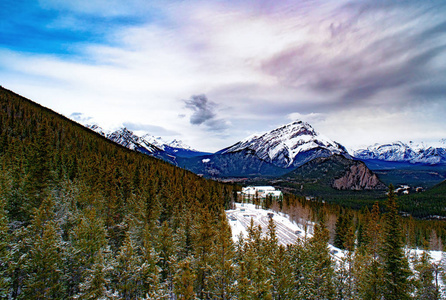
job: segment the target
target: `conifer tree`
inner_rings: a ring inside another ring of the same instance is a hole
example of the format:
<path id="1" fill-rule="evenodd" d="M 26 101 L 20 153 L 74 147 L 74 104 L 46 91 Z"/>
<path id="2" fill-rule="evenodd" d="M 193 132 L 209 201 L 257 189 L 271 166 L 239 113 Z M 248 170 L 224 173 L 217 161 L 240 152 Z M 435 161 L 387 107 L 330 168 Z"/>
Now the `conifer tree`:
<path id="1" fill-rule="evenodd" d="M 248 275 L 244 261 L 240 261 L 238 265 L 238 270 L 237 274 L 238 274 L 236 287 L 237 291 L 236 292 L 238 299 L 253 299 L 251 298 L 252 292 L 252 287 L 248 278 Z"/>
<path id="2" fill-rule="evenodd" d="M 38 208 L 47 195 L 48 193 L 46 189 L 49 183 L 51 173 L 50 172 L 50 153 L 49 136 L 47 131 L 47 127 L 45 123 L 41 123 L 35 136 L 35 140 L 32 147 L 29 148 L 28 162 L 27 170 L 28 170 L 25 182 L 25 190 L 27 194 L 27 201 L 23 203 L 25 214 L 31 215 L 32 209 L 34 208 Z"/>
<path id="3" fill-rule="evenodd" d="M 334 266 L 330 255 L 328 246 L 329 234 L 327 228 L 322 224 L 315 224 L 313 237 L 307 240 L 301 241 L 298 240 L 291 248 L 291 265 L 293 277 L 292 299 L 335 299 L 334 275 Z"/>
<path id="4" fill-rule="evenodd" d="M 25 242 L 27 245 L 27 251 L 24 265 L 23 265 L 26 276 L 22 285 L 22 290 L 18 298 L 25 299 L 33 298 L 40 299 L 48 298 L 57 299 L 63 299 L 64 292 L 62 283 L 63 265 L 62 241 L 60 236 L 57 231 L 58 227 L 52 219 L 54 218 L 53 208 L 54 204 L 52 198 L 48 197 L 43 202 L 39 209 L 35 210 L 31 223 L 26 229 L 26 237 Z"/>
<path id="5" fill-rule="evenodd" d="M 235 273 L 234 265 L 236 255 L 232 238 L 231 229 L 223 210 L 220 214 L 219 222 L 216 234 L 215 246 L 211 255 L 215 265 L 212 271 L 210 282 L 213 295 L 219 299 L 232 299 L 234 295 Z"/>
<path id="6" fill-rule="evenodd" d="M 10 287 L 11 277 L 8 269 L 8 265 L 11 259 L 10 244 L 11 239 L 8 230 L 8 219 L 7 214 L 5 209 L 6 203 L 5 199 L 0 194 L 0 299 L 7 299 L 10 292 Z"/>
<path id="7" fill-rule="evenodd" d="M 199 210 L 201 211 L 196 224 L 193 229 L 193 241 L 195 250 L 193 254 L 195 258 L 193 264 L 194 271 L 197 277 L 196 282 L 196 288 L 197 296 L 202 299 L 208 297 L 210 292 L 209 280 L 210 278 L 212 268 L 215 262 L 212 259 L 211 252 L 214 247 L 215 231 L 212 222 L 211 215 L 206 207 Z"/>
<path id="8" fill-rule="evenodd" d="M 195 298 L 194 286 L 194 282 L 196 278 L 196 276 L 193 272 L 192 268 L 191 268 L 189 260 L 187 259 L 179 263 L 179 269 L 175 277 L 175 293 L 180 300 L 190 300 Z"/>
<path id="9" fill-rule="evenodd" d="M 434 285 L 434 266 L 430 262 L 430 256 L 427 251 L 424 251 L 418 261 L 415 262 L 415 269 L 417 272 L 417 276 L 416 285 L 417 289 L 415 295 L 415 299 L 435 300 L 439 299 L 440 296 L 438 288 Z"/>
<path id="10" fill-rule="evenodd" d="M 383 288 L 383 270 L 379 254 L 382 242 L 379 209 L 378 201 L 374 205 L 371 213 L 367 215 L 364 221 L 364 225 L 365 229 L 361 245 L 358 248 L 355 254 L 354 261 L 354 265 L 355 283 L 358 295 L 362 299 L 381 299 L 384 291 Z"/>
<path id="11" fill-rule="evenodd" d="M 350 241 L 347 240 L 352 237 L 347 235 L 351 235 L 351 231 L 353 226 L 352 217 L 350 214 L 341 214 L 336 221 L 335 230 L 334 246 L 339 248 L 342 249 L 347 249 L 347 247 L 346 243 Z M 352 248 L 348 250 L 352 251 Z"/>
<path id="12" fill-rule="evenodd" d="M 384 299 L 389 300 L 399 300 L 410 299 L 411 285 L 409 279 L 409 277 L 412 273 L 409 268 L 408 260 L 403 251 L 402 233 L 400 217 L 399 218 L 395 192 L 392 185 L 389 185 L 388 199 L 386 204 L 387 212 L 385 216 L 383 246 L 382 244 L 381 254 L 383 262 L 384 282 Z"/>
<path id="13" fill-rule="evenodd" d="M 109 287 L 110 283 L 109 275 L 110 271 L 108 266 L 104 259 L 104 256 L 102 250 L 99 250 L 92 259 L 94 262 L 90 268 L 86 270 L 85 279 L 79 284 L 79 292 L 72 298 L 81 300 L 110 299 L 120 299 L 117 294 L 112 291 Z"/>
<path id="14" fill-rule="evenodd" d="M 134 244 L 129 234 L 127 233 L 116 259 L 115 276 L 117 280 L 115 287 L 119 294 L 122 299 L 128 300 L 136 298 L 139 293 L 138 290 L 139 290 L 138 283 L 140 282 L 141 270 L 141 263 L 139 255 L 138 255 Z"/>
<path id="15" fill-rule="evenodd" d="M 141 247 L 142 257 L 142 261 L 140 274 L 141 283 L 139 288 L 142 295 L 150 299 L 155 299 L 160 297 L 159 291 L 160 289 L 160 268 L 157 264 L 159 260 L 159 257 L 153 246 L 154 241 L 154 237 L 151 233 L 150 226 L 147 224 L 145 224 L 143 232 L 143 243 Z"/>
<path id="16" fill-rule="evenodd" d="M 165 287 L 164 288 L 165 296 L 172 297 L 174 290 L 174 285 L 175 265 L 177 262 L 177 249 L 175 241 L 172 237 L 173 235 L 173 230 L 169 226 L 166 220 L 161 226 L 157 238 L 155 250 L 159 253 L 159 257 L 158 264 L 160 268 L 161 281 Z"/>
<path id="17" fill-rule="evenodd" d="M 334 284 L 333 286 L 334 275 L 333 262 L 330 255 L 328 247 L 329 234 L 327 228 L 322 224 L 315 224 L 314 234 L 308 243 L 308 250 L 310 254 L 310 267 L 313 271 L 308 279 L 313 295 L 311 295 L 311 299 L 334 299 Z"/>
<path id="18" fill-rule="evenodd" d="M 289 252 L 284 246 L 280 245 L 277 250 L 275 256 L 273 257 L 271 269 L 272 269 L 271 275 L 272 295 L 273 299 L 281 300 L 290 299 L 292 294 L 292 288 L 293 280 L 290 265 L 289 266 L 290 257 Z"/>
<path id="19" fill-rule="evenodd" d="M 344 257 L 340 261 L 340 265 L 337 271 L 337 282 L 336 287 L 339 300 L 340 299 L 357 299 L 356 290 L 354 275 L 354 250 L 355 236 L 353 230 L 353 226 L 351 223 L 346 230 L 343 243 L 344 247 Z"/>
<path id="20" fill-rule="evenodd" d="M 87 208 L 84 212 L 77 217 L 77 223 L 71 232 L 70 238 L 71 246 L 69 250 L 70 254 L 68 258 L 68 267 L 66 271 L 69 277 L 68 281 L 69 285 L 68 295 L 76 295 L 79 291 L 79 285 L 86 280 L 86 276 L 92 276 L 91 270 L 93 265 L 100 259 L 104 260 L 103 253 L 108 250 L 107 248 L 106 231 L 102 219 L 97 217 L 96 210 L 92 208 Z M 100 256 L 97 255 L 101 252 Z"/>

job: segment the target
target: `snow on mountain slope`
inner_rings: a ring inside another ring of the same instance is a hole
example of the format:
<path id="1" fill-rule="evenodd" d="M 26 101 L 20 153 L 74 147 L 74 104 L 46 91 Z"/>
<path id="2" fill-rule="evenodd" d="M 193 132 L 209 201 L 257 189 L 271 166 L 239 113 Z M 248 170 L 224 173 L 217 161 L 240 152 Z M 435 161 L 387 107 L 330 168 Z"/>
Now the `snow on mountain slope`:
<path id="1" fill-rule="evenodd" d="M 130 149 L 135 150 L 149 154 L 158 153 L 163 150 L 167 154 L 186 157 L 207 154 L 193 149 L 180 140 L 175 139 L 170 142 L 165 141 L 160 137 L 156 137 L 149 134 L 146 134 L 140 137 L 124 127 L 113 132 L 107 132 L 97 125 L 85 125 L 89 128 L 107 138 L 121 145 Z"/>
<path id="2" fill-rule="evenodd" d="M 106 137 L 111 140 L 123 146 L 132 150 L 137 150 L 143 152 L 147 151 L 149 153 L 155 153 L 160 152 L 160 148 L 152 144 L 146 140 L 136 135 L 131 131 L 125 128 L 122 128 L 107 135 Z"/>
<path id="3" fill-rule="evenodd" d="M 310 124 L 300 121 L 296 121 L 289 124 L 285 125 L 259 136 L 254 135 L 243 140 L 226 149 L 219 151 L 220 154 L 232 153 L 248 149 L 254 151 L 259 158 L 280 167 L 285 168 L 292 166 L 298 166 L 316 157 L 324 157 L 336 154 L 340 154 L 348 156 L 346 149 L 338 143 L 334 142 L 315 131 Z"/>
<path id="4" fill-rule="evenodd" d="M 406 144 L 399 141 L 394 143 L 384 144 L 376 144 L 365 149 L 360 149 L 354 152 L 353 154 L 355 158 L 366 160 L 376 160 L 398 162 L 422 163 L 427 164 L 435 164 L 446 163 L 446 149 L 442 148 L 428 147 L 423 144 L 416 144 L 412 143 Z"/>

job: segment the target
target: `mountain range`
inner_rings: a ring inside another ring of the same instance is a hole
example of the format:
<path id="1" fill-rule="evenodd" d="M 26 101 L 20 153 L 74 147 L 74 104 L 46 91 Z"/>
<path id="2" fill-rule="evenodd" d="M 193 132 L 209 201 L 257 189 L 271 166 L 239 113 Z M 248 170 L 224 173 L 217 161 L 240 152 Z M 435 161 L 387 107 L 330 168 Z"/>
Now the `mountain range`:
<path id="1" fill-rule="evenodd" d="M 318 133 L 310 124 L 300 121 L 295 121 L 262 134 L 250 136 L 232 145 L 214 153 L 201 152 L 192 148 L 181 141 L 175 140 L 168 142 L 159 137 L 155 137 L 149 134 L 138 136 L 126 128 L 122 128 L 108 133 L 97 125 L 87 125 L 90 129 L 125 147 L 159 158 L 186 169 L 205 177 L 221 179 L 228 178 L 253 178 L 257 177 L 278 178 L 293 172 L 300 178 L 313 173 L 310 169 L 320 170 L 315 167 L 315 162 L 322 163 L 337 170 L 322 172 L 318 176 L 327 177 L 326 173 L 331 174 L 330 182 L 323 180 L 330 188 L 357 190 L 364 189 L 383 188 L 383 184 L 376 176 L 375 172 L 386 179 L 386 184 L 404 178 L 404 182 L 429 186 L 444 179 L 443 168 L 440 173 L 432 175 L 432 170 L 422 166 L 434 167 L 438 165 L 446 165 L 446 149 L 400 142 L 385 144 L 378 144 L 354 151 L 350 154 L 344 146 Z M 328 163 L 324 158 L 342 157 L 343 168 L 339 168 L 340 158 L 335 159 L 336 163 Z M 358 165 L 355 161 L 362 161 L 367 163 Z"/>
<path id="2" fill-rule="evenodd" d="M 439 164 L 446 164 L 446 148 L 428 147 L 422 144 L 421 145 L 417 145 L 412 142 L 408 144 L 398 141 L 393 143 L 385 144 L 376 144 L 363 149 L 356 150 L 353 154 L 354 157 L 363 160 L 374 160 L 392 162 L 407 162 L 415 164 L 417 163 L 434 165 Z"/>
<path id="3" fill-rule="evenodd" d="M 209 154 L 209 153 L 195 150 L 181 141 L 175 139 L 169 142 L 166 141 L 161 138 L 146 134 L 141 137 L 135 134 L 130 130 L 124 127 L 114 131 L 108 132 L 96 124 L 86 125 L 86 127 L 105 137 L 114 142 L 132 150 L 134 150 L 160 158 L 168 161 L 174 163 L 176 157 L 191 157 Z"/>
<path id="4" fill-rule="evenodd" d="M 100 127 L 96 125 L 86 125 L 92 130 L 125 147 L 163 159 L 202 175 L 212 177 L 247 176 L 267 175 L 272 176 L 281 175 L 306 163 L 316 158 L 340 155 L 351 158 L 346 149 L 341 145 L 316 132 L 310 124 L 300 121 L 296 121 L 258 136 L 252 136 L 214 153 L 206 153 L 195 150 L 180 141 L 165 142 L 162 138 L 149 135 L 138 136 L 126 128 L 107 133 Z"/>

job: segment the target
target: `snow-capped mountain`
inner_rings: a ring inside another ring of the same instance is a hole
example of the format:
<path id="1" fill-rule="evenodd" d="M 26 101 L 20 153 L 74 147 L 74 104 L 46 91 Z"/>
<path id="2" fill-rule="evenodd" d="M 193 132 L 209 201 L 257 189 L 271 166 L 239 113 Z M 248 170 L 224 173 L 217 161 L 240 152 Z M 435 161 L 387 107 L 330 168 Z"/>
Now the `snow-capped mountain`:
<path id="1" fill-rule="evenodd" d="M 163 150 L 144 139 L 136 135 L 131 131 L 126 128 L 122 128 L 107 135 L 106 137 L 111 140 L 123 146 L 132 150 L 136 150 L 144 153 L 151 154 L 157 153 Z"/>
<path id="2" fill-rule="evenodd" d="M 174 156 L 189 157 L 207 154 L 209 153 L 200 152 L 191 148 L 180 140 L 175 139 L 170 142 L 167 142 L 160 137 L 156 137 L 149 134 L 146 134 L 140 137 L 135 134 L 126 128 L 122 128 L 113 132 L 107 132 L 97 125 L 85 125 L 90 129 L 115 142 L 127 148 L 145 153 L 146 154 L 152 154 L 156 156 L 161 153 L 168 155 L 169 157 L 168 161 L 172 161 L 170 156 Z"/>
<path id="3" fill-rule="evenodd" d="M 317 157 L 327 157 L 336 154 L 340 154 L 349 157 L 347 150 L 341 145 L 331 140 L 316 132 L 310 124 L 300 121 L 296 121 L 265 133 L 259 136 L 251 136 L 239 142 L 228 148 L 219 151 L 220 154 L 234 153 L 244 150 L 249 150 L 254 152 L 256 156 L 265 161 L 273 164 L 282 168 L 295 167 L 299 166 Z"/>
<path id="4" fill-rule="evenodd" d="M 412 143 L 406 144 L 399 141 L 394 143 L 384 144 L 376 144 L 365 149 L 361 149 L 354 151 L 353 156 L 356 158 L 363 160 L 377 160 L 395 162 L 404 162 L 430 164 L 439 164 L 446 163 L 446 148 L 442 148 L 428 147 L 423 144 L 416 144 Z"/>

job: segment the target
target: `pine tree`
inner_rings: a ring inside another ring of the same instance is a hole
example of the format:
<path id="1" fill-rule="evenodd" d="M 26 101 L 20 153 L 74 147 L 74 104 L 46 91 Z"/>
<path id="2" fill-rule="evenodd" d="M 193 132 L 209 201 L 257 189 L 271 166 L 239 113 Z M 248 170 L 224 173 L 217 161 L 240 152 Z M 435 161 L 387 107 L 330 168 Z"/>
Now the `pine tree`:
<path id="1" fill-rule="evenodd" d="M 355 254 L 354 261 L 354 265 L 355 283 L 358 295 L 361 299 L 381 299 L 384 292 L 382 284 L 384 280 L 383 270 L 379 254 L 382 242 L 382 237 L 380 221 L 379 206 L 377 201 L 374 205 L 371 213 L 367 215 L 364 221 L 364 225 L 365 229 L 361 245 L 358 248 Z"/>
<path id="2" fill-rule="evenodd" d="M 109 275 L 110 271 L 107 263 L 105 262 L 104 257 L 102 250 L 99 250 L 92 259 L 94 262 L 90 268 L 86 270 L 85 278 L 79 285 L 79 292 L 72 298 L 81 300 L 112 299 L 119 299 L 118 295 L 112 292 L 108 287 L 110 283 Z"/>
<path id="3" fill-rule="evenodd" d="M 308 279 L 311 291 L 309 299 L 334 299 L 335 294 L 334 281 L 334 273 L 333 262 L 330 255 L 328 246 L 329 236 L 328 231 L 323 224 L 315 224 L 314 233 L 313 237 L 308 242 L 308 248 L 310 259 L 310 268 L 311 272 Z"/>
<path id="4" fill-rule="evenodd" d="M 79 285 L 86 280 L 87 276 L 92 276 L 91 270 L 98 259 L 104 259 L 103 254 L 107 249 L 106 231 L 102 219 L 97 217 L 96 210 L 92 208 L 88 208 L 82 214 L 77 217 L 77 223 L 71 232 L 70 237 L 70 244 L 68 260 L 67 264 L 68 266 L 66 271 L 68 276 L 68 295 L 76 295 L 79 291 Z M 101 252 L 100 256 L 97 255 Z"/>
<path id="5" fill-rule="evenodd" d="M 117 280 L 115 287 L 119 294 L 122 299 L 128 300 L 136 298 L 138 294 L 138 284 L 140 280 L 141 272 L 141 263 L 139 255 L 138 255 L 134 244 L 129 234 L 127 233 L 123 243 L 116 259 L 115 276 Z"/>
<path id="6" fill-rule="evenodd" d="M 187 259 L 179 263 L 179 269 L 175 277 L 175 293 L 180 300 L 190 300 L 195 298 L 194 286 L 194 282 L 196 278 L 196 276 L 193 272 L 188 259 Z"/>
<path id="7" fill-rule="evenodd" d="M 357 298 L 355 282 L 354 277 L 354 248 L 355 236 L 353 230 L 353 225 L 351 224 L 346 230 L 344 238 L 344 257 L 340 261 L 339 267 L 337 271 L 337 282 L 336 287 L 339 300 L 340 299 L 355 299 Z"/>
<path id="8" fill-rule="evenodd" d="M 351 228 L 353 227 L 352 217 L 349 213 L 345 215 L 340 215 L 337 220 L 335 226 L 336 227 L 335 231 L 334 246 L 341 249 L 347 249 L 347 247 L 346 243 L 348 239 L 352 237 L 348 236 L 351 232 Z M 352 251 L 351 248 L 350 251 Z"/>
<path id="9" fill-rule="evenodd" d="M 289 263 L 290 259 L 289 252 L 284 246 L 280 245 L 277 250 L 275 255 L 272 259 L 271 271 L 271 275 L 272 293 L 273 299 L 281 300 L 290 299 L 292 292 L 292 282 L 293 284 L 291 269 Z"/>
<path id="10" fill-rule="evenodd" d="M 10 287 L 11 277 L 9 273 L 8 266 L 11 259 L 10 244 L 11 239 L 8 231 L 8 219 L 7 214 L 5 209 L 6 203 L 5 199 L 0 195 L 0 299 L 7 299 L 10 292 Z"/>
<path id="11" fill-rule="evenodd" d="M 140 293 L 145 297 L 149 299 L 154 299 L 159 298 L 160 282 L 160 268 L 157 264 L 159 261 L 159 257 L 153 246 L 154 238 L 151 232 L 149 224 L 145 224 L 143 232 L 143 245 L 141 246 L 142 258 L 142 263 L 140 269 L 140 277 L 141 283 L 139 287 Z"/>
<path id="12" fill-rule="evenodd" d="M 236 255 L 232 238 L 231 229 L 230 224 L 229 226 L 224 210 L 220 214 L 218 228 L 216 234 L 215 248 L 212 251 L 211 258 L 215 263 L 215 265 L 211 275 L 210 282 L 212 293 L 216 298 L 225 300 L 233 298 L 235 289 L 235 271 L 234 264 Z"/>
<path id="13" fill-rule="evenodd" d="M 387 212 L 385 216 L 384 233 L 383 243 L 381 251 L 382 255 L 384 276 L 384 299 L 389 300 L 399 300 L 410 299 L 411 285 L 409 279 L 412 273 L 409 268 L 408 260 L 403 251 L 402 233 L 400 217 L 399 218 L 397 206 L 396 196 L 392 185 L 389 185 L 388 199 L 386 204 Z"/>
<path id="14" fill-rule="evenodd" d="M 42 204 L 39 209 L 35 211 L 31 223 L 27 229 L 27 236 L 28 249 L 25 266 L 25 271 L 27 275 L 23 283 L 22 291 L 18 297 L 22 299 L 27 299 L 31 298 L 40 299 L 48 298 L 55 299 L 64 299 L 64 292 L 62 282 L 63 263 L 62 242 L 60 235 L 57 232 L 58 227 L 53 220 L 53 203 L 52 198 L 48 197 Z"/>
<path id="15" fill-rule="evenodd" d="M 47 187 L 50 182 L 51 176 L 49 162 L 50 164 L 50 150 L 49 137 L 46 124 L 42 123 L 38 129 L 33 146 L 29 148 L 28 163 L 27 170 L 28 170 L 25 182 L 25 190 L 27 194 L 27 200 L 24 204 L 24 213 L 30 215 L 33 209 L 34 208 L 38 208 L 47 195 Z"/>
<path id="16" fill-rule="evenodd" d="M 173 238 L 173 230 L 169 226 L 166 220 L 161 226 L 157 237 L 155 250 L 159 255 L 158 266 L 159 264 L 160 270 L 161 280 L 165 287 L 165 296 L 172 297 L 174 290 L 174 284 L 175 266 L 177 262 L 177 247 L 175 242 Z"/>
<path id="17" fill-rule="evenodd" d="M 194 226 L 193 231 L 194 257 L 193 268 L 197 277 L 196 282 L 196 288 L 197 296 L 201 299 L 209 297 L 210 290 L 209 281 L 212 269 L 215 263 L 212 259 L 211 252 L 214 248 L 215 232 L 211 216 L 207 208 L 202 208 L 198 217 L 197 224 Z"/>
<path id="18" fill-rule="evenodd" d="M 415 262 L 415 269 L 417 272 L 417 279 L 416 283 L 417 289 L 415 295 L 415 299 L 436 300 L 440 297 L 438 288 L 434 285 L 434 266 L 430 262 L 430 257 L 427 251 L 423 251 L 423 252 L 419 260 Z"/>
<path id="19" fill-rule="evenodd" d="M 291 249 L 291 264 L 294 283 L 293 282 L 292 299 L 335 299 L 334 272 L 334 266 L 329 251 L 328 245 L 329 235 L 328 231 L 323 224 L 315 224 L 313 237 L 304 241 L 298 241 Z"/>

